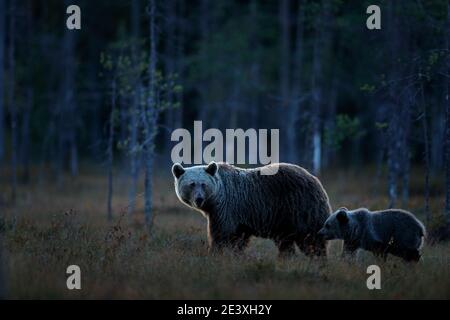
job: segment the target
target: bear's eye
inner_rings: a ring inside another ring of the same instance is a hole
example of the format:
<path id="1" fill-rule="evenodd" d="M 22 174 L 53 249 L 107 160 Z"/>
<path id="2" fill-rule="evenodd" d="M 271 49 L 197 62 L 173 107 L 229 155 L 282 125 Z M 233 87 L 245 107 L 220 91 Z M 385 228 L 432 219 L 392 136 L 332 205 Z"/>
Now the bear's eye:
<path id="1" fill-rule="evenodd" d="M 201 185 L 203 188 L 207 185 L 205 183 L 201 183 Z"/>
<path id="2" fill-rule="evenodd" d="M 195 182 L 193 182 L 189 184 L 190 187 L 194 187 L 195 186 Z"/>

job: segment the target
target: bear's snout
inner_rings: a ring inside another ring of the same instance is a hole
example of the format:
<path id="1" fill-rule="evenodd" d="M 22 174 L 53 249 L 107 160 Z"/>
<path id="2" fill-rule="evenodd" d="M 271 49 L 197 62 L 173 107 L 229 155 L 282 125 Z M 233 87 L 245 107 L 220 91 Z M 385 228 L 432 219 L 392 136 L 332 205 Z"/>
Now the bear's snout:
<path id="1" fill-rule="evenodd" d="M 204 202 L 204 198 L 202 197 L 196 197 L 194 201 L 196 206 L 200 208 L 203 204 Z"/>

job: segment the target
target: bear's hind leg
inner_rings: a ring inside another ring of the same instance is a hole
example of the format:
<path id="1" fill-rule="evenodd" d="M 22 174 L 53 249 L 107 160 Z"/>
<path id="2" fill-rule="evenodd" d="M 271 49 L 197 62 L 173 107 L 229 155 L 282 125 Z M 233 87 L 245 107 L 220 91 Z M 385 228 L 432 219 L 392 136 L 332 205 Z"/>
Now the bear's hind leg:
<path id="1" fill-rule="evenodd" d="M 417 262 L 419 261 L 421 256 L 419 250 L 415 249 L 406 248 L 400 247 L 393 247 L 395 248 L 390 248 L 387 253 L 390 253 L 401 258 L 407 262 Z"/>

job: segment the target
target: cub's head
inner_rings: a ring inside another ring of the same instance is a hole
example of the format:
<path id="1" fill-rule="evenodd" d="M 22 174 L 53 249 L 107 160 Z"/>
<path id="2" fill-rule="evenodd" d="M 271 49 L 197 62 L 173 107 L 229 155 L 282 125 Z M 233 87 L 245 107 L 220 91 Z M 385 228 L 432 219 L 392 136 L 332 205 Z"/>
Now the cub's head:
<path id="1" fill-rule="evenodd" d="M 180 163 L 175 163 L 172 167 L 172 171 L 175 181 L 175 190 L 178 197 L 182 202 L 189 206 L 200 210 L 205 209 L 211 199 L 217 192 L 219 182 L 219 178 L 217 173 L 218 169 L 218 165 L 214 162 L 211 162 L 208 166 L 196 166 L 185 168 Z"/>
<path id="2" fill-rule="evenodd" d="M 328 217 L 328 218 L 325 222 L 323 227 L 319 230 L 318 235 L 322 236 L 326 240 L 340 239 L 344 239 L 349 231 L 350 225 L 350 218 L 349 213 L 347 208 L 342 207 Z"/>

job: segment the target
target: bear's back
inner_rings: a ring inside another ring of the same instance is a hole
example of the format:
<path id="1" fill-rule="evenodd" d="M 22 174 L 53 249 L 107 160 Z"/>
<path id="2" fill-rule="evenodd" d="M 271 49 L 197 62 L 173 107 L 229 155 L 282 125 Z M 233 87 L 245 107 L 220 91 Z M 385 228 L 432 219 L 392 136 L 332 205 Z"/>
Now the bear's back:
<path id="1" fill-rule="evenodd" d="M 278 166 L 276 174 L 270 175 L 261 174 L 263 167 L 251 169 L 243 169 L 220 163 L 218 172 L 223 184 L 223 191 L 222 200 L 228 202 L 226 207 L 237 213 L 232 215 L 240 215 L 248 226 L 260 231 L 265 230 L 262 234 L 269 234 L 269 229 L 273 231 L 277 230 L 289 232 L 305 228 L 319 229 L 331 212 L 328 197 L 319 180 L 304 169 L 295 165 L 282 163 L 274 164 L 270 166 Z"/>

